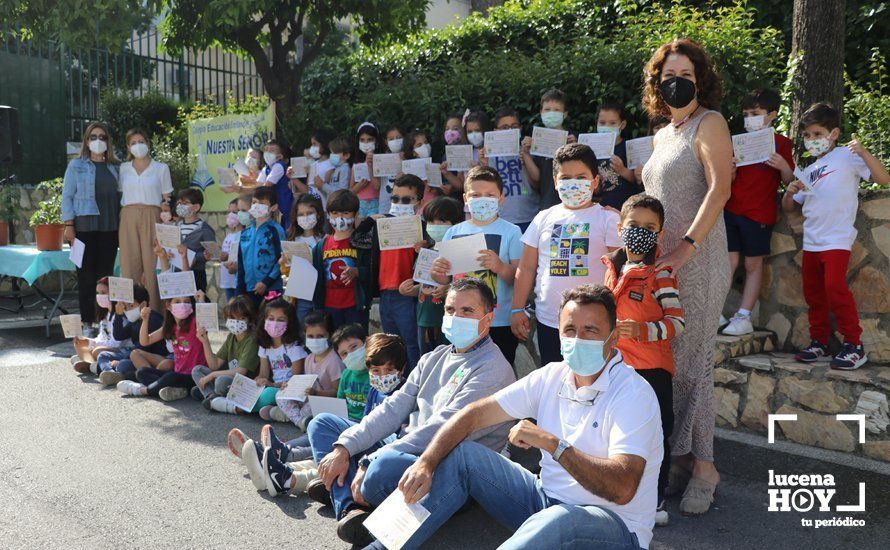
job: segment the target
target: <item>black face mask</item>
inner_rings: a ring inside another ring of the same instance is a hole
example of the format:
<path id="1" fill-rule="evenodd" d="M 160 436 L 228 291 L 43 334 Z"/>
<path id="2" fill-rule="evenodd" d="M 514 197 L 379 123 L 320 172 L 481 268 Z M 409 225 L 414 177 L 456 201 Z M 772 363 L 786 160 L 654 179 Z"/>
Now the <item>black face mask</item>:
<path id="1" fill-rule="evenodd" d="M 686 78 L 675 76 L 661 82 L 659 89 L 661 95 L 667 105 L 676 109 L 680 109 L 687 106 L 696 96 L 696 86 L 694 82 Z"/>

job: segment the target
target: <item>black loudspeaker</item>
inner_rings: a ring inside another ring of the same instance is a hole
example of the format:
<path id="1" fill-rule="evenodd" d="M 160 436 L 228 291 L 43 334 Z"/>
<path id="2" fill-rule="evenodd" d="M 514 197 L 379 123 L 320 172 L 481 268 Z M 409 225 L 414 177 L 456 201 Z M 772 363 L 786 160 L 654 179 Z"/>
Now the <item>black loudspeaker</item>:
<path id="1" fill-rule="evenodd" d="M 18 110 L 12 107 L 0 105 L 0 166 L 5 165 L 14 164 L 21 161 L 21 144 L 19 130 L 19 125 Z"/>

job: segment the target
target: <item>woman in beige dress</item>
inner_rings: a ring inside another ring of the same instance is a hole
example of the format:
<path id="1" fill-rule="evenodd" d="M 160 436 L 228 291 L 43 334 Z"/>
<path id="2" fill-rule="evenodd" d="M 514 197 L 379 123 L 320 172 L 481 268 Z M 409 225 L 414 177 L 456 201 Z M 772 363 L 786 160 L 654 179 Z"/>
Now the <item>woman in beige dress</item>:
<path id="1" fill-rule="evenodd" d="M 646 192 L 663 201 L 666 213 L 661 246 L 667 254 L 659 259 L 659 265 L 672 267 L 677 277 L 681 303 L 686 313 L 686 330 L 672 342 L 676 371 L 674 382 L 674 405 L 675 419 L 671 445 L 674 459 L 666 495 L 684 491 L 679 510 L 685 515 L 700 515 L 709 509 L 720 477 L 714 465 L 713 442 L 715 423 L 715 406 L 713 388 L 713 356 L 721 309 L 728 291 L 730 272 L 725 229 L 722 212 L 730 193 L 732 162 L 732 145 L 727 123 L 718 111 L 721 95 L 719 78 L 707 53 L 697 43 L 687 40 L 678 40 L 658 48 L 644 69 L 645 85 L 643 103 L 650 116 L 670 117 L 671 123 L 659 131 L 654 138 L 654 152 L 644 167 L 642 175 Z"/>

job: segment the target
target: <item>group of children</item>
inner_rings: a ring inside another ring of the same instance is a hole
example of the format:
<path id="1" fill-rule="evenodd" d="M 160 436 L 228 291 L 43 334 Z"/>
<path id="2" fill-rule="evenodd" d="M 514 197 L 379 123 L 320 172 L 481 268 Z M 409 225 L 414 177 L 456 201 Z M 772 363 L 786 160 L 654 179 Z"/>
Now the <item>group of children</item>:
<path id="1" fill-rule="evenodd" d="M 553 161 L 532 158 L 527 139 L 517 159 L 485 158 L 481 135 L 490 128 L 483 113 L 471 112 L 446 122 L 445 143 L 472 143 L 477 164 L 465 173 L 452 173 L 442 164 L 445 186 L 433 189 L 413 174 L 354 182 L 350 161 L 372 163 L 375 152 L 401 152 L 408 158 L 430 156 L 430 135 L 391 128 L 381 134 L 371 122 L 359 126 L 355 146 L 317 131 L 306 154 L 316 160 L 315 182 L 290 178 L 282 146 L 269 142 L 251 192 L 231 201 L 225 221 L 230 231 L 222 246 L 220 286 L 226 293 L 224 345 L 213 353 L 206 332 L 195 324 L 195 302 L 205 296 L 168 299 L 164 312 L 150 310 L 146 289 L 134 286 L 134 303 L 110 303 L 106 278 L 96 284 L 99 329 L 94 339 L 76 339 L 73 363 L 77 372 L 98 374 L 100 381 L 129 395 L 179 399 L 190 394 L 209 410 L 245 414 L 225 397 L 236 374 L 252 377 L 264 389 L 252 411 L 265 419 L 293 423 L 304 431 L 313 413 L 306 403 L 278 398 L 293 375 L 314 374 L 319 377 L 307 394 L 346 399 L 349 418 L 355 422 L 396 389 L 423 354 L 447 342 L 442 333 L 445 294 L 454 277 L 482 278 L 497 299 L 489 335 L 511 364 L 519 341 L 530 337 L 530 315 L 534 312 L 541 365 L 561 360 L 557 310 L 563 292 L 585 282 L 604 283 L 614 292 L 617 305 L 617 346 L 627 361 L 651 384 L 659 400 L 666 452 L 659 483 L 659 503 L 663 498 L 669 463 L 668 440 L 673 422 L 671 383 L 674 368 L 670 340 L 684 330 L 684 315 L 672 269 L 655 267 L 666 210 L 658 200 L 641 192 L 639 173 L 628 169 L 620 137 L 612 159 L 598 159 L 588 146 L 571 142 L 558 150 Z M 817 103 L 801 119 L 805 147 L 815 161 L 805 169 L 795 171 L 788 138 L 776 135 L 776 152 L 768 162 L 737 168 L 725 216 L 733 266 L 744 256 L 747 276 L 741 308 L 723 330 L 730 335 L 751 332 L 750 315 L 759 294 L 763 259 L 768 253 L 779 184 L 788 184 L 780 205 L 787 211 L 802 205 L 804 218 L 803 291 L 809 307 L 812 343 L 796 355 L 801 362 L 827 357 L 831 311 L 845 340 L 831 367 L 852 370 L 866 362 L 856 308 L 844 277 L 854 239 L 859 178 L 890 184 L 886 168 L 857 141 L 837 147 L 840 130 L 837 111 Z M 429 273 L 436 285 L 413 281 L 414 266 L 419 250 L 476 234 L 484 235 L 485 247 L 477 253 L 478 271 L 454 274 L 447 259 L 436 259 Z M 174 208 L 184 235 L 178 259 L 202 281 L 204 250 L 192 243 L 207 225 L 197 217 L 203 201 L 199 190 L 182 191 Z M 281 255 L 284 240 L 308 244 L 318 275 L 313 300 L 288 299 L 281 294 L 291 261 Z M 376 220 L 383 216 L 419 216 L 422 220 L 422 237 L 412 249 L 380 250 Z M 776 119 L 779 96 L 767 89 L 752 92 L 742 104 L 746 131 L 764 129 Z M 265 428 L 260 443 L 233 429 L 228 446 L 250 466 L 277 438 Z M 564 95 L 553 90 L 542 97 L 542 124 L 560 129 L 567 118 Z M 598 131 L 621 132 L 627 124 L 621 106 L 605 104 L 599 110 Z M 290 461 L 310 458 L 305 437 L 278 446 Z M 369 310 L 377 296 L 383 333 L 367 337 Z M 514 110 L 498 111 L 494 129 L 518 128 L 521 121 Z M 315 478 L 314 466 L 307 462 L 297 487 L 305 489 Z M 168 252 L 158 249 L 162 268 L 178 269 Z M 284 180 L 286 201 L 276 182 Z"/>

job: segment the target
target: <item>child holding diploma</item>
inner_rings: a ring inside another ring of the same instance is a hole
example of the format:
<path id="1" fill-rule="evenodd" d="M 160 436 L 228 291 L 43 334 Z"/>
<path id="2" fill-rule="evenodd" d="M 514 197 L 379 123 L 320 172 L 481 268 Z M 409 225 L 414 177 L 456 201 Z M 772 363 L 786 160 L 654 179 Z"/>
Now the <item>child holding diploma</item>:
<path id="1" fill-rule="evenodd" d="M 526 164 L 533 186 L 538 190 L 540 199 L 539 210 L 545 209 L 560 203 L 558 194 L 552 183 L 554 170 L 553 165 L 553 159 L 545 157 L 535 156 L 530 158 L 534 162 Z M 569 114 L 567 109 L 568 97 L 563 91 L 554 88 L 547 91 L 541 97 L 540 119 L 544 127 L 551 129 L 564 130 L 565 122 Z M 524 138 L 523 143 L 523 152 L 528 151 L 531 145 L 531 138 Z M 567 143 L 574 143 L 577 137 L 570 133 L 567 137 Z M 525 229 L 520 223 L 520 228 Z"/>
<path id="2" fill-rule="evenodd" d="M 388 128 L 384 135 L 385 140 L 384 145 L 384 153 L 400 155 L 401 160 L 405 159 L 404 148 L 405 150 L 405 132 L 398 126 L 393 125 Z M 380 183 L 378 212 L 384 213 L 389 212 L 390 206 L 390 199 L 395 176 L 387 176 L 379 178 Z"/>
<path id="3" fill-rule="evenodd" d="M 180 219 L 179 225 L 182 242 L 180 253 L 183 257 L 187 257 L 187 249 L 195 253 L 194 259 L 190 267 L 183 270 L 192 270 L 195 275 L 196 288 L 205 292 L 207 287 L 206 262 L 204 255 L 204 248 L 201 242 L 206 241 L 215 241 L 215 231 L 203 220 L 199 216 L 204 200 L 203 194 L 199 189 L 191 187 L 178 193 L 176 211 Z"/>
<path id="4" fill-rule="evenodd" d="M 99 366 L 99 382 L 106 386 L 115 385 L 124 378 L 135 380 L 135 369 L 129 359 L 133 352 L 140 350 L 155 354 L 167 354 L 165 342 L 158 342 L 149 346 L 139 346 L 139 333 L 142 322 L 140 315 L 141 308 L 149 306 L 149 294 L 146 288 L 137 284 L 133 284 L 133 303 L 116 302 L 113 324 L 113 337 L 120 342 L 127 342 L 128 346 L 122 346 L 118 352 L 102 352 L 97 362 Z M 158 330 L 163 324 L 163 316 L 152 310 L 149 320 L 149 331 Z"/>
<path id="5" fill-rule="evenodd" d="M 349 181 L 349 190 L 357 195 L 360 203 L 358 215 L 359 220 L 366 218 L 379 212 L 380 179 L 373 176 L 372 162 L 374 154 L 383 150 L 377 127 L 372 122 L 364 122 L 358 127 L 356 148 L 353 154 L 354 161 L 353 170 L 356 165 L 366 164 L 370 178 L 357 181 L 354 171 Z"/>
<path id="6" fill-rule="evenodd" d="M 309 170 L 309 174 L 323 175 L 331 169 L 329 144 L 333 137 L 327 130 L 319 129 L 312 133 L 310 140 L 310 147 L 304 150 L 304 155 L 307 159 L 307 170 Z M 306 181 L 302 179 L 293 177 L 292 167 L 288 166 L 286 172 L 297 193 L 308 193 L 316 197 L 324 203 L 324 199 L 321 192 L 314 182 Z"/>
<path id="7" fill-rule="evenodd" d="M 484 133 L 491 130 L 491 123 L 487 115 L 480 111 L 471 111 L 466 117 L 464 121 L 464 128 L 466 137 L 469 144 L 473 146 L 473 161 L 478 163 L 480 154 L 483 150 L 484 144 Z"/>
<path id="8" fill-rule="evenodd" d="M 458 172 L 449 170 L 447 166 L 447 156 L 443 153 L 440 163 L 440 168 L 443 178 L 443 185 L 440 190 L 446 195 L 460 198 L 462 195 L 465 172 Z M 444 129 L 443 138 L 446 145 L 464 145 L 468 143 L 464 131 L 463 116 L 456 114 L 450 114 L 446 120 Z"/>
<path id="9" fill-rule="evenodd" d="M 288 164 L 285 159 L 286 150 L 283 144 L 271 138 L 266 144 L 263 154 L 264 166 L 257 179 L 258 184 L 273 187 L 281 213 L 281 225 L 285 228 L 289 227 L 291 221 L 289 215 L 294 195 L 290 184 L 290 180 L 286 174 Z"/>
<path id="10" fill-rule="evenodd" d="M 237 282 L 238 294 L 248 294 L 255 304 L 259 304 L 268 291 L 282 292 L 282 279 L 278 261 L 281 255 L 281 242 L 284 238 L 284 229 L 271 218 L 277 210 L 277 195 L 272 187 L 260 187 L 255 190 L 249 212 L 255 223 L 242 231 L 239 240 L 239 256 Z"/>
<path id="11" fill-rule="evenodd" d="M 408 160 L 430 158 L 432 154 L 432 148 L 429 135 L 426 131 L 415 128 L 408 137 L 407 140 L 412 146 L 405 151 L 404 160 Z M 431 188 L 427 182 L 424 186 L 424 192 L 422 193 L 421 204 L 422 206 L 437 196 L 442 196 L 442 189 Z M 397 178 L 402 175 L 400 171 Z"/>
<path id="12" fill-rule="evenodd" d="M 330 148 L 331 152 L 328 160 L 330 164 L 330 168 L 325 174 L 319 173 L 315 180 L 314 184 L 318 190 L 322 192 L 323 196 L 328 197 L 337 190 L 348 190 L 350 185 L 351 167 L 350 163 L 351 153 L 351 147 L 349 138 L 341 136 L 330 141 Z"/>
<path id="13" fill-rule="evenodd" d="M 188 391 L 194 384 L 191 373 L 195 366 L 206 364 L 203 346 L 198 337 L 194 310 L 195 300 L 193 296 L 174 298 L 167 300 L 164 324 L 160 329 L 150 333 L 148 321 L 152 312 L 150 308 L 144 307 L 140 312 L 142 323 L 140 327 L 139 342 L 143 347 L 165 340 L 172 346 L 174 359 L 171 371 L 147 366 L 136 371 L 137 382 L 122 380 L 117 385 L 117 389 L 124 394 L 138 397 L 149 396 L 157 396 L 166 401 L 173 401 L 188 396 Z"/>
<path id="14" fill-rule="evenodd" d="M 98 374 L 97 360 L 101 352 L 118 352 L 121 342 L 115 339 L 113 333 L 113 327 L 115 316 L 112 311 L 113 307 L 109 298 L 108 277 L 103 277 L 96 283 L 96 311 L 95 318 L 100 320 L 95 338 L 75 337 L 73 342 L 76 353 L 70 359 L 75 371 L 81 374 Z"/>
<path id="15" fill-rule="evenodd" d="M 306 244 L 311 251 L 318 242 L 325 237 L 325 221 L 324 210 L 321 200 L 310 194 L 304 193 L 298 196 L 291 213 L 291 218 L 293 222 L 287 232 L 287 240 Z M 297 318 L 301 326 L 306 315 L 314 309 L 313 300 L 297 299 L 296 303 L 297 309 Z M 291 258 L 282 253 L 279 263 L 284 278 L 289 277 Z"/>
<path id="16" fill-rule="evenodd" d="M 206 330 L 202 327 L 198 329 L 197 334 L 208 362 L 206 366 L 200 365 L 195 367 L 191 373 L 195 383 L 191 391 L 192 398 L 202 402 L 206 409 L 213 410 L 212 403 L 216 397 L 227 395 L 236 373 L 252 378 L 256 377 L 259 369 L 258 348 L 256 337 L 253 331 L 255 322 L 255 305 L 247 296 L 239 296 L 229 301 L 224 308 L 225 324 L 228 334 L 224 343 L 215 355 L 212 351 Z"/>
<path id="17" fill-rule="evenodd" d="M 790 183 L 794 178 L 794 165 L 791 140 L 777 132 L 774 136 L 776 150 L 766 162 L 736 167 L 731 189 L 731 195 L 724 208 L 724 217 L 731 268 L 733 276 L 744 254 L 745 281 L 739 309 L 722 330 L 724 334 L 737 336 L 752 333 L 754 329 L 750 316 L 761 290 L 764 258 L 769 255 L 772 229 L 777 220 L 777 210 L 776 197 L 780 183 Z M 745 131 L 752 132 L 771 126 L 777 117 L 781 101 L 779 94 L 769 88 L 751 91 L 742 101 Z"/>
<path id="18" fill-rule="evenodd" d="M 509 363 L 513 364 L 518 343 L 510 328 L 510 307 L 512 302 L 514 277 L 522 252 L 521 231 L 516 225 L 499 217 L 498 213 L 505 200 L 503 183 L 498 173 L 493 167 L 473 167 L 468 173 L 465 182 L 465 200 L 471 214 L 471 218 L 452 227 L 445 233 L 443 240 L 447 241 L 475 234 L 484 234 L 487 249 L 478 251 L 481 270 L 458 275 L 472 277 L 482 280 L 492 290 L 496 304 L 489 334 Z M 441 257 L 434 262 L 431 274 L 436 281 L 445 284 L 449 283 L 450 263 Z"/>
<path id="19" fill-rule="evenodd" d="M 227 233 L 220 247 L 221 251 L 219 268 L 219 288 L 224 289 L 227 302 L 237 295 L 237 262 L 236 251 L 241 233 L 250 222 L 249 211 L 251 200 L 250 196 L 244 195 L 231 201 L 228 205 L 226 219 Z M 207 252 L 205 250 L 205 259 L 210 259 Z"/>
<path id="20" fill-rule="evenodd" d="M 622 136 L 627 124 L 625 109 L 620 103 L 604 102 L 599 106 L 597 114 L 597 133 L 615 132 L 615 146 L 611 158 L 605 159 L 599 159 L 600 189 L 597 199 L 602 206 L 609 207 L 620 211 L 624 203 L 629 197 L 642 191 L 637 181 L 634 171 L 627 168 L 626 146 Z"/>

